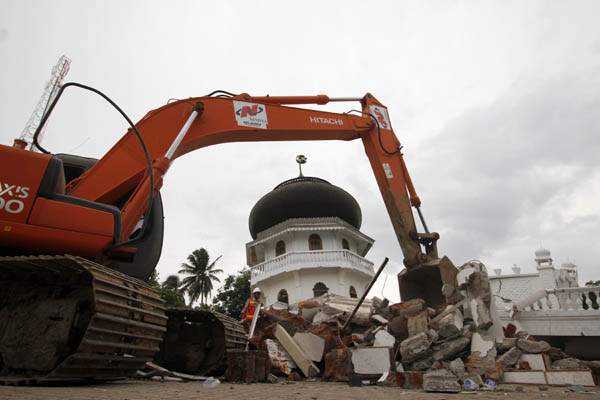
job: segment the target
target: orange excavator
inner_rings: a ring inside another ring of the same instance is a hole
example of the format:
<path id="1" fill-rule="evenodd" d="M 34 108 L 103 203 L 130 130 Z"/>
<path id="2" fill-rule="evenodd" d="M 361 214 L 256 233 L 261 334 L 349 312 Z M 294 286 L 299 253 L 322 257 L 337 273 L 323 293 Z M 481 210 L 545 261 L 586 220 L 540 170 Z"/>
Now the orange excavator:
<path id="1" fill-rule="evenodd" d="M 217 91 L 206 96 L 174 101 L 148 113 L 135 125 L 108 97 L 95 89 L 76 83 L 64 84 L 40 123 L 32 144 L 39 152 L 26 150 L 23 142 L 16 140 L 13 146 L 0 146 L 0 380 L 39 379 L 103 379 L 131 375 L 156 353 L 166 328 L 165 308 L 158 295 L 144 282 L 154 270 L 160 256 L 163 236 L 163 219 L 160 189 L 170 165 L 176 158 L 202 147 L 229 142 L 326 140 L 362 140 L 404 256 L 405 270 L 398 275 L 402 300 L 423 297 L 433 306 L 457 300 L 456 269 L 446 257 L 438 257 L 436 243 L 440 235 L 428 230 L 419 207 L 420 203 L 401 153 L 402 148 L 392 129 L 387 108 L 370 94 L 357 98 L 331 98 L 327 96 L 254 96 Z M 37 136 L 65 89 L 72 86 L 95 92 L 111 103 L 129 121 L 130 129 L 100 160 L 47 152 L 38 142 Z M 295 104 L 324 104 L 341 101 L 360 102 L 361 110 L 341 114 L 291 107 Z M 425 232 L 417 232 L 411 206 L 417 210 Z"/>

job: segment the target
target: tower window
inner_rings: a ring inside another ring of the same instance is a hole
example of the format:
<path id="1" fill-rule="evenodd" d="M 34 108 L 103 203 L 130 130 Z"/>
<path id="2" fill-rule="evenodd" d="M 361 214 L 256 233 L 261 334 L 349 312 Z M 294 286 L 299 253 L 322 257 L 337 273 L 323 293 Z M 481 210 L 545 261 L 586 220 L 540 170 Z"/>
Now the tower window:
<path id="1" fill-rule="evenodd" d="M 321 282 L 319 282 L 314 285 L 313 290 L 314 297 L 317 297 L 325 294 L 329 292 L 327 291 L 329 290 L 325 284 Z"/>
<path id="2" fill-rule="evenodd" d="M 320 236 L 316 234 L 312 234 L 309 238 L 309 250 L 321 250 L 323 249 L 322 242 Z"/>
<path id="3" fill-rule="evenodd" d="M 350 250 L 349 244 L 347 240 L 345 238 L 343 239 L 342 240 L 342 247 L 343 249 Z"/>
<path id="4" fill-rule="evenodd" d="M 275 248 L 275 255 L 278 256 L 285 254 L 286 250 L 286 246 L 284 241 L 278 241 Z"/>
<path id="5" fill-rule="evenodd" d="M 349 290 L 349 294 L 351 298 L 357 298 L 357 294 L 356 289 L 352 286 L 350 286 Z"/>
<path id="6" fill-rule="evenodd" d="M 277 299 L 280 302 L 284 303 L 289 304 L 289 299 L 287 291 L 285 289 L 281 289 L 278 294 Z"/>

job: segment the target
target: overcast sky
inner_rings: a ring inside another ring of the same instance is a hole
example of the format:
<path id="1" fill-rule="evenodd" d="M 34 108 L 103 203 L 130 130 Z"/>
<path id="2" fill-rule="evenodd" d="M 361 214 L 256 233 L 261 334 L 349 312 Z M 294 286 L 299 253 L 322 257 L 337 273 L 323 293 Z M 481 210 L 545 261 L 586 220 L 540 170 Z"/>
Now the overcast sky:
<path id="1" fill-rule="evenodd" d="M 392 125 L 401 143 L 430 228 L 441 233 L 439 247 L 457 266 L 473 258 L 509 274 L 514 263 L 526 272 L 534 272 L 534 251 L 542 246 L 551 250 L 556 265 L 569 260 L 579 267 L 580 284 L 600 277 L 600 156 L 600 2 L 594 1 L 301 1 L 52 1 L 0 0 L 0 127 L 1 143 L 10 144 L 19 135 L 38 101 L 53 65 L 63 53 L 73 60 L 67 79 L 97 87 L 117 102 L 134 121 L 173 98 L 200 96 L 217 89 L 261 95 L 300 95 L 361 96 L 369 91 L 388 107 Z M 245 266 L 245 243 L 251 240 L 246 219 L 259 198 L 283 180 L 297 176 L 296 154 L 308 156 L 304 174 L 318 176 L 352 193 L 363 209 L 363 232 L 377 240 L 368 256 L 377 266 L 387 255 L 392 262 L 370 295 L 385 295 L 396 302 L 399 298 L 396 276 L 403 258 L 360 141 L 225 144 L 203 149 L 178 159 L 168 173 L 162 190 L 166 221 L 163 253 L 158 269 L 162 278 L 177 271 L 191 251 L 204 246 L 213 257 L 223 255 L 217 266 L 232 274 Z M 106 104 L 87 92 L 68 91 L 50 121 L 42 144 L 53 153 L 70 153 L 99 158 L 126 132 L 126 122 Z M 359 107 L 356 103 L 314 108 L 341 112 Z"/>

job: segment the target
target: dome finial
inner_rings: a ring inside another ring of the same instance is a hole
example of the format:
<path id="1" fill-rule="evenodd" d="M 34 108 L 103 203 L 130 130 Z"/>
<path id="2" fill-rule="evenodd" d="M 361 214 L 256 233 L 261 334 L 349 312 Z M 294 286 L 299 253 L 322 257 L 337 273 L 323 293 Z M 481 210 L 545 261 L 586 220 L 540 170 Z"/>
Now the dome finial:
<path id="1" fill-rule="evenodd" d="M 303 155 L 299 155 L 296 157 L 296 161 L 299 165 L 299 177 L 303 177 L 302 170 L 302 164 L 305 164 L 307 161 L 307 157 Z"/>

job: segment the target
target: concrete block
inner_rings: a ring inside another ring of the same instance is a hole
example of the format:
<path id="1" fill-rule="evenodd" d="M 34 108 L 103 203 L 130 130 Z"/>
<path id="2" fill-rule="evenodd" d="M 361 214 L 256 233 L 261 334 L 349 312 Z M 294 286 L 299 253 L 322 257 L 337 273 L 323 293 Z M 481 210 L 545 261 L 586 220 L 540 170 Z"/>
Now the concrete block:
<path id="1" fill-rule="evenodd" d="M 423 332 L 408 338 L 402 341 L 400 345 L 400 351 L 403 363 L 408 363 L 418 359 L 424 356 L 429 349 L 432 342 L 433 342 L 426 332 Z"/>
<path id="2" fill-rule="evenodd" d="M 319 373 L 319 369 L 311 360 L 302 349 L 287 332 L 281 325 L 277 324 L 274 331 L 274 336 L 286 350 L 297 365 L 306 377 L 311 378 L 315 376 Z"/>
<path id="3" fill-rule="evenodd" d="M 475 324 L 479 330 L 486 330 L 490 328 L 493 324 L 491 315 L 490 310 L 488 306 L 483 299 L 478 297 L 470 301 L 469 305 L 471 309 L 472 318 Z"/>
<path id="4" fill-rule="evenodd" d="M 413 315 L 407 316 L 407 322 L 408 336 L 410 337 L 419 333 L 427 331 L 429 328 L 429 316 L 427 311 L 423 311 Z"/>
<path id="5" fill-rule="evenodd" d="M 348 382 L 351 364 L 351 351 L 348 349 L 337 349 L 329 351 L 325 356 L 325 365 L 324 378 L 330 381 L 339 382 Z"/>
<path id="6" fill-rule="evenodd" d="M 440 369 L 423 374 L 423 389 L 427 392 L 434 392 L 457 393 L 462 390 L 461 386 L 458 382 L 456 376 L 450 372 L 444 369 Z"/>
<path id="7" fill-rule="evenodd" d="M 550 345 L 546 342 L 541 340 L 540 341 L 536 341 L 524 339 L 518 339 L 517 342 L 517 347 L 525 353 L 528 354 L 537 354 L 542 353 L 550 349 Z"/>
<path id="8" fill-rule="evenodd" d="M 269 357 L 271 361 L 271 365 L 274 370 L 279 372 L 285 375 L 289 375 L 296 366 L 288 353 L 283 347 L 280 343 L 275 340 L 270 339 L 266 339 L 265 343 Z"/>
<path id="9" fill-rule="evenodd" d="M 441 338 L 445 338 L 454 336 L 459 334 L 463 327 L 463 316 L 460 310 L 456 310 L 441 318 L 437 324 L 437 330 Z"/>
<path id="10" fill-rule="evenodd" d="M 502 367 L 504 369 L 511 367 L 516 364 L 519 360 L 522 353 L 517 347 L 513 347 L 508 351 L 499 357 L 498 357 L 497 361 Z"/>
<path id="11" fill-rule="evenodd" d="M 529 365 L 532 370 L 542 370 L 540 371 L 546 370 L 546 368 L 543 356 L 540 354 L 522 354 L 520 358 L 520 360 L 526 361 Z"/>
<path id="12" fill-rule="evenodd" d="M 352 352 L 352 356 L 351 359 L 355 374 L 366 375 L 379 375 L 390 371 L 391 367 L 391 349 L 388 347 L 364 347 L 362 348 L 358 348 Z"/>
<path id="13" fill-rule="evenodd" d="M 325 340 L 322 338 L 311 333 L 305 333 L 297 332 L 293 337 L 294 339 L 300 346 L 312 361 L 318 362 L 322 360 L 323 355 L 325 346 Z"/>
<path id="14" fill-rule="evenodd" d="M 382 347 L 380 346 L 389 347 L 393 347 L 395 343 L 395 337 L 388 333 L 388 332 L 384 330 L 380 330 L 375 333 L 375 338 L 373 346 Z"/>
<path id="15" fill-rule="evenodd" d="M 467 337 L 460 336 L 455 339 L 449 340 L 439 345 L 439 349 L 435 350 L 433 354 L 433 359 L 437 361 L 445 360 L 450 358 L 459 352 L 466 348 L 470 341 Z"/>
<path id="16" fill-rule="evenodd" d="M 542 385 L 547 384 L 546 378 L 543 371 L 505 371 L 504 374 L 503 381 L 501 381 L 505 383 L 526 384 L 540 384 Z"/>
<path id="17" fill-rule="evenodd" d="M 417 313 L 425 309 L 425 301 L 422 299 L 414 299 L 400 303 L 394 304 L 389 306 L 389 312 L 391 316 L 401 316 L 413 314 Z"/>
<path id="18" fill-rule="evenodd" d="M 376 314 L 372 314 L 370 318 L 371 320 L 372 321 L 378 324 L 383 325 L 388 324 L 389 321 L 387 319 L 380 315 Z"/>
<path id="19" fill-rule="evenodd" d="M 573 371 L 561 370 L 550 370 L 545 372 L 548 385 L 573 385 L 594 386 L 594 381 L 591 372 L 588 370 Z"/>
<path id="20" fill-rule="evenodd" d="M 477 332 L 474 332 L 471 341 L 471 354 L 480 353 L 476 355 L 483 357 L 487 356 L 493 349 L 495 353 L 495 342 L 490 338 L 484 336 Z"/>

